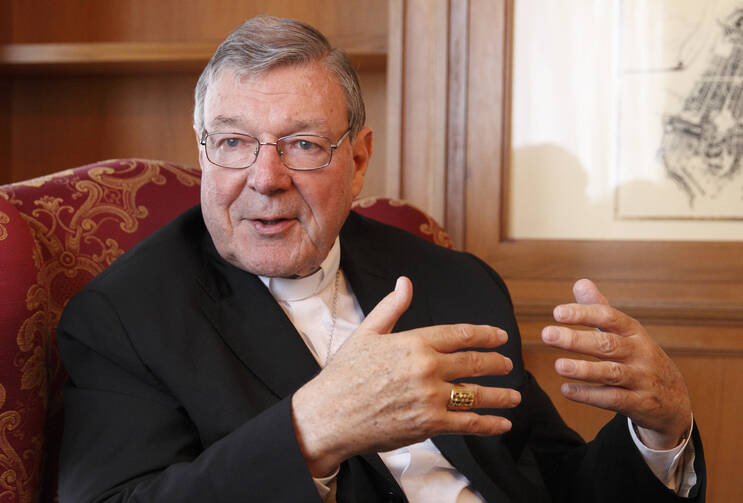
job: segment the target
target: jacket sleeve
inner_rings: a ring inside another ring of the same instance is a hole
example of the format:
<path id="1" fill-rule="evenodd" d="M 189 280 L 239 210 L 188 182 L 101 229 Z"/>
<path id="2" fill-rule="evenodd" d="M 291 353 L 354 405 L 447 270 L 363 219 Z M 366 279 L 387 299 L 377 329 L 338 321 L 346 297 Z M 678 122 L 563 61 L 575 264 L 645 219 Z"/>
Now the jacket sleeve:
<path id="1" fill-rule="evenodd" d="M 87 290 L 73 297 L 63 314 L 58 330 L 59 348 L 70 377 L 65 390 L 65 428 L 60 465 L 59 498 L 61 502 L 136 501 L 222 502 L 243 500 L 285 502 L 320 502 L 318 493 L 299 449 L 293 428 L 290 396 L 264 410 L 227 435 L 207 447 L 203 446 L 196 427 L 178 402 L 139 359 L 114 309 L 102 293 Z"/>
<path id="2" fill-rule="evenodd" d="M 701 439 L 695 426 L 692 438 L 695 449 L 695 469 L 697 476 L 697 482 L 688 499 L 678 496 L 667 488 L 652 472 L 632 440 L 628 429 L 626 417 L 618 414 L 601 429 L 593 440 L 587 443 L 576 442 L 576 436 L 562 421 L 550 401 L 530 374 L 523 388 L 523 395 L 529 396 L 524 402 L 528 409 L 529 434 L 528 447 L 534 455 L 542 477 L 554 502 L 646 502 L 705 502 L 706 474 Z"/>

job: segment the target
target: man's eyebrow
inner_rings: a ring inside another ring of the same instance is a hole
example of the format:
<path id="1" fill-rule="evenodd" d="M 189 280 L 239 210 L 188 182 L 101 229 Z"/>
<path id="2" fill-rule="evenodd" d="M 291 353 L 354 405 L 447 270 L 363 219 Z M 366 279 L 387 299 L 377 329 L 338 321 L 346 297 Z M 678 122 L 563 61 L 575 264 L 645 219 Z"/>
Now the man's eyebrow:
<path id="1" fill-rule="evenodd" d="M 328 129 L 328 124 L 327 120 L 323 119 L 313 119 L 311 120 L 302 120 L 294 122 L 291 125 L 292 128 L 299 131 L 300 130 Z"/>
<path id="2" fill-rule="evenodd" d="M 218 115 L 212 119 L 210 123 L 215 126 L 235 126 L 239 124 L 240 120 L 234 117 L 221 115 Z"/>

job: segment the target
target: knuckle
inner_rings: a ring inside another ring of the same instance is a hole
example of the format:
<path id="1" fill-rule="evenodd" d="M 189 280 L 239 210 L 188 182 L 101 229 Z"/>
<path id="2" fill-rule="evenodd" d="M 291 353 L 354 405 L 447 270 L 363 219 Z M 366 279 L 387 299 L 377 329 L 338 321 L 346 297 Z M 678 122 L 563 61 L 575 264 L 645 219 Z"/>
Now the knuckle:
<path id="1" fill-rule="evenodd" d="M 471 385 L 467 385 L 467 387 L 473 394 L 473 404 L 468 408 L 476 408 L 480 406 L 483 402 L 483 397 L 482 392 L 478 387 Z"/>
<path id="2" fill-rule="evenodd" d="M 480 419 L 476 414 L 472 414 L 467 416 L 463 422 L 462 427 L 465 432 L 472 433 L 477 432 L 479 427 Z"/>
<path id="3" fill-rule="evenodd" d="M 429 357 L 419 358 L 416 363 L 415 370 L 420 379 L 427 379 L 432 377 L 436 375 L 438 370 L 438 365 L 437 361 L 433 358 Z"/>
<path id="4" fill-rule="evenodd" d="M 475 335 L 473 330 L 468 325 L 464 324 L 456 324 L 454 327 L 454 332 L 458 338 L 459 342 L 463 344 L 463 347 L 467 347 L 467 345 L 471 344 L 474 339 Z"/>
<path id="5" fill-rule="evenodd" d="M 619 393 L 610 393 L 607 398 L 606 405 L 608 409 L 615 410 L 621 410 L 623 407 L 623 401 Z"/>
<path id="6" fill-rule="evenodd" d="M 482 355 L 478 352 L 472 351 L 468 351 L 462 353 L 464 360 L 465 365 L 468 370 L 468 373 L 473 376 L 480 376 L 485 372 L 485 368 Z"/>
<path id="7" fill-rule="evenodd" d="M 440 390 L 436 389 L 436 387 L 429 385 L 423 385 L 419 391 L 418 395 L 420 399 L 419 403 L 429 404 L 436 404 L 441 401 Z M 436 408 L 436 405 L 432 406 Z"/>
<path id="8" fill-rule="evenodd" d="M 621 365 L 615 362 L 608 362 L 607 368 L 606 379 L 607 384 L 615 386 L 620 385 L 623 381 L 624 374 Z"/>
<path id="9" fill-rule="evenodd" d="M 602 331 L 598 331 L 596 339 L 598 348 L 601 353 L 609 355 L 616 351 L 616 341 L 614 337 L 610 334 L 606 333 Z"/>
<path id="10" fill-rule="evenodd" d="M 662 405 L 660 400 L 658 396 L 654 394 L 648 394 L 641 399 L 640 404 L 641 409 L 647 412 L 653 413 L 658 410 L 661 409 Z"/>
<path id="11" fill-rule="evenodd" d="M 604 319 L 605 323 L 609 326 L 617 326 L 620 321 L 620 313 L 616 310 L 612 308 L 606 307 L 604 309 Z"/>
<path id="12" fill-rule="evenodd" d="M 573 331 L 562 327 L 558 327 L 559 335 L 560 347 L 566 350 L 571 350 L 575 348 L 576 343 Z"/>

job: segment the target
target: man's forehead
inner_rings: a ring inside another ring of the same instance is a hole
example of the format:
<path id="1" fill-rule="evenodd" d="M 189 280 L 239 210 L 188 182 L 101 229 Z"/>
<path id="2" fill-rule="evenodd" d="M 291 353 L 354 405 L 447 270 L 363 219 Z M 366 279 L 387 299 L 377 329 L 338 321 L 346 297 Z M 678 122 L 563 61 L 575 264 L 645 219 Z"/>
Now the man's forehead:
<path id="1" fill-rule="evenodd" d="M 242 72 L 235 68 L 229 67 L 220 70 L 214 77 L 207 89 L 207 97 L 215 91 L 220 94 L 224 93 L 237 94 L 272 96 L 278 97 L 286 94 L 316 96 L 323 93 L 335 95 L 343 93 L 343 89 L 334 73 L 318 63 L 310 63 L 301 65 L 281 66 L 258 73 L 252 73 Z"/>
<path id="2" fill-rule="evenodd" d="M 297 130 L 317 130 L 330 131 L 334 122 L 346 120 L 346 108 L 345 95 L 336 77 L 322 65 L 316 64 L 280 67 L 255 75 L 247 75 L 241 74 L 233 68 L 225 68 L 216 75 L 207 89 L 205 104 L 205 124 L 207 128 L 222 127 L 244 127 L 256 119 L 255 111 L 262 108 L 264 113 L 268 110 L 273 119 L 279 117 L 287 127 Z M 241 100 L 247 101 L 244 107 L 240 105 Z"/>
<path id="3" fill-rule="evenodd" d="M 209 127 L 221 127 L 244 128 L 249 125 L 250 119 L 244 115 L 239 113 L 234 115 L 219 114 L 214 117 L 207 120 Z M 297 130 L 325 130 L 330 129 L 329 121 L 325 118 L 301 119 L 297 118 L 287 117 L 285 121 L 287 127 Z"/>

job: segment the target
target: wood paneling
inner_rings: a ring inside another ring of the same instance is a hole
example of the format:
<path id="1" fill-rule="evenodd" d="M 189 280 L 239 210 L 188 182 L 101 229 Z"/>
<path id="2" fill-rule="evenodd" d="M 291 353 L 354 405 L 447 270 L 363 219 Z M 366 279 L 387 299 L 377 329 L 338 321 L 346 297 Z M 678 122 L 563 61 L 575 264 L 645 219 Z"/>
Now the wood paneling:
<path id="1" fill-rule="evenodd" d="M 0 44 L 10 43 L 12 40 L 13 32 L 12 17 L 13 3 L 9 0 L 3 0 L 0 4 Z"/>
<path id="2" fill-rule="evenodd" d="M 304 0 L 223 0 L 207 2 L 195 0 L 137 0 L 115 1 L 66 0 L 62 2 L 55 0 L 12 0 L 13 43 L 105 42 L 126 41 L 151 42 L 181 42 L 211 40 L 219 41 L 244 20 L 259 14 L 267 14 L 301 19 L 318 28 L 340 47 L 366 45 L 371 49 L 384 51 L 386 47 L 387 27 L 386 19 L 387 13 L 377 0 L 323 0 L 309 3 Z"/>
<path id="3" fill-rule="evenodd" d="M 404 117 L 404 125 L 401 138 L 401 196 L 428 211 L 438 222 L 443 222 L 445 217 L 447 118 L 448 24 L 448 0 L 406 0 L 403 12 L 404 43 L 402 49 L 402 110 Z"/>
<path id="4" fill-rule="evenodd" d="M 388 138 L 385 132 L 387 103 L 386 90 L 387 81 L 386 72 L 382 71 L 359 71 L 359 76 L 367 112 L 367 125 L 373 129 L 373 150 L 369 166 L 366 173 L 364 186 L 360 196 L 379 196 L 385 193 L 387 182 L 387 172 L 385 168 L 386 154 Z"/>
<path id="5" fill-rule="evenodd" d="M 468 99 L 467 173 L 465 214 L 461 217 L 465 222 L 463 248 L 485 259 L 490 251 L 501 243 L 501 220 L 503 163 L 507 154 L 509 114 L 507 103 L 510 77 L 508 52 L 510 45 L 510 2 L 482 0 L 471 0 L 470 23 Z"/>
<path id="6" fill-rule="evenodd" d="M 14 79 L 13 92 L 11 179 L 17 181 L 109 158 L 124 157 L 137 157 L 161 159 L 191 165 L 197 165 L 196 138 L 191 126 L 193 93 L 196 76 L 186 75 L 71 77 L 48 79 L 26 77 Z"/>
<path id="7" fill-rule="evenodd" d="M 445 226 L 454 244 L 462 246 L 465 230 L 464 211 L 466 200 L 467 153 L 466 149 L 468 136 L 467 112 L 469 65 L 469 19 L 470 7 L 469 0 L 450 2 L 447 90 L 447 140 L 446 193 Z"/>

